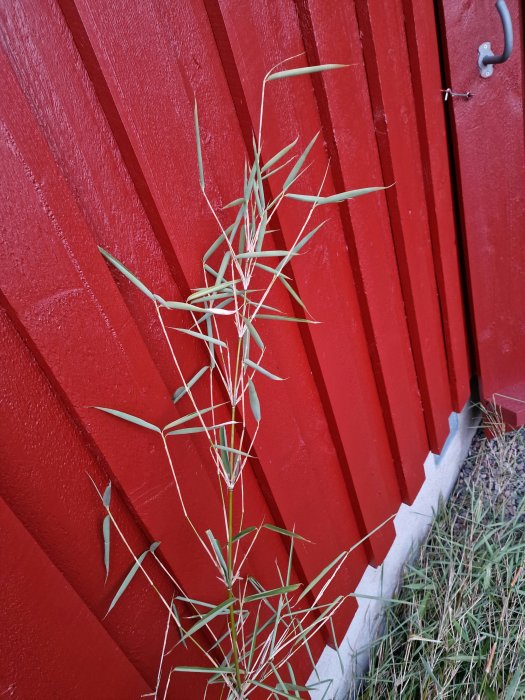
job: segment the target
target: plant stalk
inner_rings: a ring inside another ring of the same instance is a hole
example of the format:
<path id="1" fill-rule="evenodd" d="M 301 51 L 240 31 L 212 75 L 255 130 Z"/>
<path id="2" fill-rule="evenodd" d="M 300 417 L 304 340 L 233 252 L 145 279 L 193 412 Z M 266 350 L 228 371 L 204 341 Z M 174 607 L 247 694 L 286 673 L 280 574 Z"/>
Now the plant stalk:
<path id="1" fill-rule="evenodd" d="M 232 482 L 228 489 L 228 532 L 227 555 L 228 582 L 227 587 L 229 597 L 233 598 L 233 512 L 234 508 L 233 497 L 234 484 Z M 229 624 L 232 643 L 233 658 L 236 678 L 236 686 L 241 699 L 242 685 L 238 650 L 237 633 L 235 619 L 235 603 L 231 603 L 229 610 Z M 234 382 L 232 388 L 233 394 L 232 399 L 232 421 L 230 445 L 233 446 L 235 434 L 235 428 L 234 424 L 236 409 L 236 398 L 235 394 L 240 367 L 239 367 L 242 339 L 238 339 L 237 351 Z M 233 475 L 235 457 L 233 452 L 228 458 L 230 462 L 230 473 Z"/>

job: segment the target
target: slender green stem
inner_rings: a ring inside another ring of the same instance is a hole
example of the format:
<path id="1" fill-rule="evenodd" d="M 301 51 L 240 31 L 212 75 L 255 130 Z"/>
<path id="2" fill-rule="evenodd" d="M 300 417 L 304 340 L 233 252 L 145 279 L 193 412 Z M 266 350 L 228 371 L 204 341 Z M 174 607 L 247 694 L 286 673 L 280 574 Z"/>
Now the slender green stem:
<path id="1" fill-rule="evenodd" d="M 233 598 L 233 535 L 233 514 L 234 510 L 233 491 L 234 486 L 232 482 L 229 488 L 228 493 L 228 531 L 227 554 L 228 582 L 227 586 L 228 590 L 228 595 Z M 229 622 L 237 689 L 240 695 L 242 687 L 238 648 L 237 631 L 235 617 L 235 605 L 233 602 L 229 609 L 230 617 Z M 232 420 L 230 446 L 233 446 L 235 436 L 234 425 L 236 409 L 236 398 L 235 394 L 240 366 L 240 361 L 242 338 L 238 339 L 237 351 L 234 382 L 232 388 L 233 395 L 232 406 Z M 230 462 L 230 473 L 233 474 L 235 459 L 234 452 L 228 458 Z"/>

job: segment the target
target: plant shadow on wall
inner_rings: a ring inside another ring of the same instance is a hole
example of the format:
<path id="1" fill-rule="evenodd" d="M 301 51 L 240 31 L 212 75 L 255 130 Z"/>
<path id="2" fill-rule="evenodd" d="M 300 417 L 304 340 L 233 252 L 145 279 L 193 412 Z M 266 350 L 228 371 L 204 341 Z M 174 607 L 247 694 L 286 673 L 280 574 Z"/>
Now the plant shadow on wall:
<path id="1" fill-rule="evenodd" d="M 182 383 L 173 396 L 174 403 L 187 402 L 191 410 L 162 427 L 114 408 L 96 406 L 101 411 L 155 433 L 162 443 L 183 514 L 193 531 L 196 546 L 201 547 L 210 564 L 210 580 L 218 577 L 223 594 L 219 603 L 193 600 L 191 592 L 183 591 L 156 554 L 159 541 L 140 554 L 134 553 L 111 510 L 111 485 L 98 492 L 107 513 L 103 521 L 104 559 L 107 574 L 110 566 L 110 543 L 113 531 L 124 541 L 134 561 L 108 608 L 109 614 L 139 570 L 146 577 L 166 609 L 167 623 L 154 698 L 166 697 L 177 673 L 205 674 L 208 684 L 220 689 L 220 695 L 232 700 L 257 695 L 279 698 L 299 698 L 320 685 L 326 697 L 331 681 L 321 679 L 308 687 L 297 682 L 293 664 L 294 653 L 305 649 L 313 663 L 309 642 L 325 625 L 333 632 L 332 618 L 347 596 L 339 596 L 327 602 L 326 591 L 344 562 L 361 541 L 341 553 L 305 586 L 294 581 L 292 563 L 297 540 L 303 540 L 300 534 L 266 523 L 252 523 L 244 509 L 243 473 L 249 466 L 263 413 L 256 388 L 259 378 L 282 381 L 265 362 L 266 344 L 258 329 L 260 320 L 287 323 L 313 323 L 285 270 L 290 260 L 299 255 L 327 221 L 312 228 L 311 219 L 317 207 L 340 202 L 385 188 L 369 187 L 329 196 L 321 195 L 328 168 L 316 194 L 302 194 L 295 191 L 318 133 L 298 157 L 292 155 L 297 139 L 263 162 L 262 141 L 265 92 L 273 80 L 299 79 L 306 74 L 346 67 L 334 64 L 284 70 L 281 63 L 265 75 L 257 135 L 253 137 L 253 160 L 245 166 L 241 196 L 223 208 L 232 211 L 232 224 L 225 229 L 206 192 L 197 107 L 195 103 L 195 127 L 200 188 L 220 233 L 203 257 L 203 284 L 183 302 L 165 300 L 155 293 L 107 251 L 99 249 L 104 257 L 149 298 Z M 171 440 L 194 434 L 209 446 L 209 469 L 216 473 L 221 497 L 223 532 L 200 531 L 189 515 L 170 450 Z M 288 555 L 283 564 L 276 564 L 275 583 L 270 589 L 250 574 L 250 556 L 262 536 L 286 539 Z M 309 205 L 292 247 L 286 250 L 269 249 L 268 245 L 279 207 L 286 199 Z M 174 349 L 174 339 L 182 334 L 202 342 L 210 362 L 191 377 L 185 377 Z M 170 628 L 176 630 L 177 645 L 197 647 L 202 657 L 202 666 L 170 666 L 167 641 Z M 273 286 L 280 284 L 304 311 L 304 318 L 287 317 L 270 304 Z M 148 556 L 170 577 L 174 590 L 171 598 L 163 597 L 143 565 Z M 265 181 L 280 171 L 285 178 L 278 194 L 268 201 Z M 184 312 L 188 324 L 175 327 L 169 319 L 173 312 Z M 196 395 L 207 382 L 205 405 Z"/>

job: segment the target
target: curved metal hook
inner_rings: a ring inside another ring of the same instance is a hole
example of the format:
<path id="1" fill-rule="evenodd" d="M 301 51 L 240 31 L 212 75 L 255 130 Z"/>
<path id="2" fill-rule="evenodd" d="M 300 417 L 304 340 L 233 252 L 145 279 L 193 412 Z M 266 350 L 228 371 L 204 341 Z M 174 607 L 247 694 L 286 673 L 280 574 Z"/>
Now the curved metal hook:
<path id="1" fill-rule="evenodd" d="M 493 65 L 505 62 L 510 56 L 513 49 L 513 32 L 511 16 L 504 0 L 497 0 L 496 7 L 502 23 L 504 38 L 504 49 L 502 54 L 496 56 L 492 53 L 490 42 L 484 42 L 479 48 L 478 66 L 482 77 L 491 77 L 493 70 Z"/>

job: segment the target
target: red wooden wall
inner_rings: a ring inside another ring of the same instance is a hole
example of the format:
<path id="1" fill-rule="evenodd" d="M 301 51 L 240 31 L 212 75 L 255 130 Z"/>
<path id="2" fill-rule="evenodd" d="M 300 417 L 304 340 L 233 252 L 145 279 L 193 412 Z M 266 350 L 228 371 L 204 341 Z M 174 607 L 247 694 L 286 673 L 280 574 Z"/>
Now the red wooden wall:
<path id="1" fill-rule="evenodd" d="M 163 425 L 180 414 L 169 398 L 179 383 L 147 299 L 107 266 L 96 245 L 111 251 L 163 298 L 184 299 L 199 282 L 200 258 L 218 233 L 199 192 L 192 116 L 194 93 L 199 104 L 204 163 L 212 200 L 217 207 L 237 197 L 265 73 L 280 60 L 304 52 L 297 65 L 331 62 L 352 64 L 347 70 L 272 84 L 268 97 L 265 144 L 271 154 L 299 135 L 298 153 L 318 130 L 322 131 L 302 187 L 315 192 L 329 160 L 326 193 L 395 182 L 393 188 L 332 208 L 330 226 L 312 242 L 310 252 L 291 267 L 298 290 L 320 326 L 267 323 L 268 366 L 289 380 L 276 386 L 261 380 L 258 390 L 265 413 L 246 485 L 249 519 L 295 529 L 317 544 L 299 546 L 294 564 L 296 579 L 305 580 L 415 496 L 423 478 L 423 462 L 429 450 L 439 452 L 448 432 L 448 415 L 467 401 L 469 376 L 453 216 L 433 2 L 402 0 L 327 3 L 320 0 L 216 1 L 7 0 L 0 6 L 1 158 L 0 316 L 2 337 L 1 504 L 2 533 L 0 695 L 19 698 L 132 698 L 155 687 L 164 623 L 164 611 L 139 575 L 108 617 L 103 616 L 131 561 L 123 546 L 113 545 L 110 577 L 104 586 L 100 503 L 86 474 L 102 486 L 113 481 L 115 510 L 138 553 L 156 539 L 165 565 L 193 598 L 209 597 L 214 579 L 180 511 L 168 469 L 154 435 L 89 409 L 92 404 L 116 407 Z M 176 443 L 174 457 L 193 518 L 203 529 L 214 526 L 218 493 L 202 441 L 188 438 Z M 356 552 L 334 584 L 334 594 L 352 592 L 368 563 L 380 564 L 392 541 L 394 528 L 387 526 Z M 300 211 L 283 207 L 275 237 L 277 248 L 292 243 Z M 200 346 L 181 341 L 178 353 L 189 376 L 203 365 Z M 262 580 L 286 544 L 275 540 L 276 549 L 260 550 L 252 566 Z M 176 697 L 202 697 L 201 681 L 180 674 Z M 349 603 L 336 620 L 339 637 L 348 627 L 354 606 Z M 293 315 L 298 311 L 277 290 L 274 304 Z M 177 655 L 173 663 L 199 662 Z M 156 583 L 169 591 L 168 579 Z"/>

